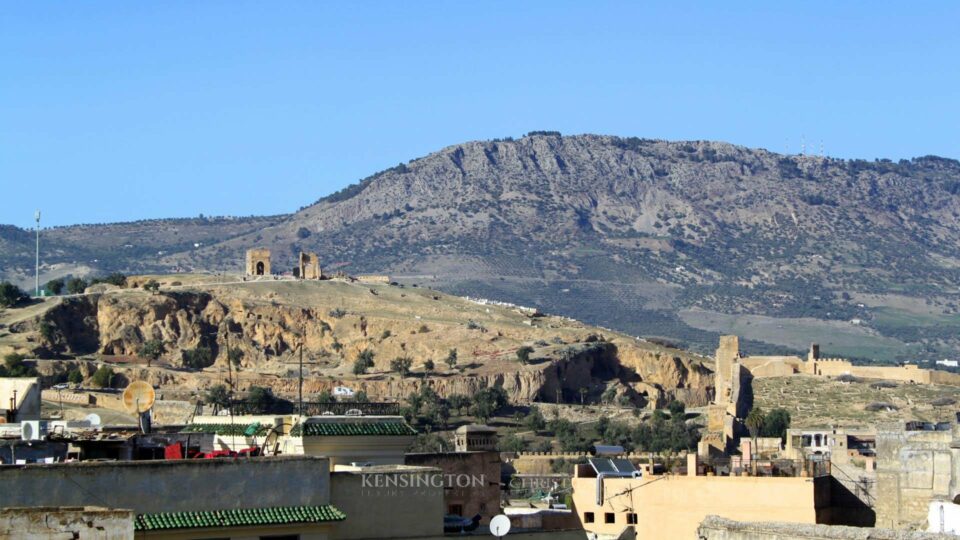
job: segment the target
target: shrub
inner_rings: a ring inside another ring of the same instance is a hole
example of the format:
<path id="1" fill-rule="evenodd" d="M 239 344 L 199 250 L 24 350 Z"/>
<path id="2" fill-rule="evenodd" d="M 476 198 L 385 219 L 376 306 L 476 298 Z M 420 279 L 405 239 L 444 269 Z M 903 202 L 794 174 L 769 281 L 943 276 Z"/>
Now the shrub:
<path id="1" fill-rule="evenodd" d="M 407 357 L 398 357 L 390 361 L 390 366 L 392 371 L 399 373 L 401 377 L 406 377 L 409 373 L 413 362 L 411 358 Z"/>
<path id="2" fill-rule="evenodd" d="M 424 362 L 423 366 L 425 371 L 429 373 L 430 372 L 434 371 L 435 367 L 435 363 L 430 359 L 429 359 Z"/>
<path id="3" fill-rule="evenodd" d="M 270 411 L 277 401 L 271 390 L 268 388 L 256 386 L 251 386 L 248 391 L 247 396 L 247 401 L 251 409 L 251 412 L 255 414 L 263 414 Z"/>
<path id="4" fill-rule="evenodd" d="M 80 384 L 83 382 L 84 378 L 80 370 L 75 368 L 75 369 L 70 370 L 67 377 L 67 381 L 72 384 Z"/>
<path id="5" fill-rule="evenodd" d="M 0 284 L 0 307 L 12 307 L 24 300 L 28 296 L 19 287 L 8 282 L 5 281 Z"/>
<path id="6" fill-rule="evenodd" d="M 420 326 L 418 330 L 418 333 L 427 333 L 430 331 L 429 327 L 425 324 L 424 324 Z"/>
<path id="7" fill-rule="evenodd" d="M 391 331 L 388 329 L 382 332 L 380 339 L 383 340 L 387 339 L 388 338 L 392 335 Z"/>
<path id="8" fill-rule="evenodd" d="M 37 376 L 38 374 L 35 368 L 27 366 L 24 361 L 26 356 L 15 353 L 5 355 L 3 367 L 0 370 L 0 376 L 9 377 L 28 377 Z"/>
<path id="9" fill-rule="evenodd" d="M 159 283 L 156 280 L 152 279 L 143 285 L 143 289 L 147 291 L 154 292 L 154 293 L 158 292 L 160 287 Z"/>
<path id="10" fill-rule="evenodd" d="M 111 386 L 115 374 L 111 368 L 107 366 L 100 366 L 91 378 L 91 383 L 100 388 L 107 388 Z"/>
<path id="11" fill-rule="evenodd" d="M 296 231 L 296 236 L 300 239 L 305 239 L 311 236 L 312 232 L 308 229 L 303 227 L 301 227 Z"/>
<path id="12" fill-rule="evenodd" d="M 183 351 L 183 366 L 193 369 L 203 369 L 213 364 L 213 355 L 211 349 L 205 346 L 198 346 L 196 349 Z"/>
<path id="13" fill-rule="evenodd" d="M 46 290 L 53 295 L 60 295 L 63 291 L 65 287 L 65 281 L 61 278 L 57 278 L 47 282 L 45 286 Z"/>
<path id="14" fill-rule="evenodd" d="M 524 365 L 529 363 L 530 358 L 530 354 L 535 350 L 529 346 L 522 346 L 516 351 L 516 355 L 519 362 Z"/>
<path id="15" fill-rule="evenodd" d="M 374 366 L 374 352 L 368 349 L 365 349 L 359 353 L 357 358 L 354 363 L 353 372 L 356 375 L 366 374 L 367 370 Z"/>
<path id="16" fill-rule="evenodd" d="M 345 316 L 347 313 L 346 311 L 340 308 L 334 308 L 336 309 L 331 309 L 328 313 L 329 316 L 334 318 L 339 319 Z"/>
<path id="17" fill-rule="evenodd" d="M 66 282 L 66 287 L 68 294 L 80 294 L 84 293 L 88 285 L 86 281 L 82 278 L 78 277 L 73 277 Z"/>
<path id="18" fill-rule="evenodd" d="M 458 356 L 458 349 L 450 349 L 446 358 L 445 363 L 452 369 L 457 364 Z"/>

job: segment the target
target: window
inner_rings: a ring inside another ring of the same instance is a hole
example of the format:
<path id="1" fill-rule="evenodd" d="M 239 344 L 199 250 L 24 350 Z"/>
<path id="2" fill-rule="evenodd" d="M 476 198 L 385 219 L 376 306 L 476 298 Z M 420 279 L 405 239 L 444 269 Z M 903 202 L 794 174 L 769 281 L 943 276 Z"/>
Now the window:
<path id="1" fill-rule="evenodd" d="M 584 522 L 587 523 L 594 523 L 595 519 L 594 513 L 592 512 L 585 512 L 584 515 Z"/>
<path id="2" fill-rule="evenodd" d="M 638 523 L 637 518 L 637 514 L 635 513 L 628 513 L 627 516 L 627 523 L 631 525 L 634 525 Z"/>
<path id="3" fill-rule="evenodd" d="M 604 518 L 606 524 L 612 524 L 616 522 L 615 519 L 615 514 L 610 512 L 606 512 L 608 513 L 605 513 Z"/>

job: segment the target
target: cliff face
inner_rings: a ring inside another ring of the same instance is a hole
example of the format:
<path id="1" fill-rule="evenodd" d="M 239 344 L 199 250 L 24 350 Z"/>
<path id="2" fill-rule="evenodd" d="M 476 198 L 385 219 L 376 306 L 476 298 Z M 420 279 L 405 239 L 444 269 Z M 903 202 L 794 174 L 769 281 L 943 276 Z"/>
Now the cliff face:
<path id="1" fill-rule="evenodd" d="M 693 407 L 709 401 L 708 372 L 696 358 L 680 350 L 657 348 L 623 336 L 601 337 L 596 330 L 568 320 L 549 317 L 532 319 L 513 310 L 480 306 L 430 291 L 412 291 L 380 284 L 375 287 L 316 282 L 264 286 L 255 293 L 223 287 L 200 290 L 165 291 L 157 295 L 131 289 L 68 299 L 49 309 L 31 328 L 47 327 L 40 340 L 44 350 L 63 356 L 92 354 L 125 359 L 134 363 L 118 369 L 123 377 L 140 378 L 156 384 L 200 389 L 224 377 L 229 350 L 239 351 L 239 387 L 267 386 L 286 396 L 297 394 L 296 368 L 302 342 L 306 367 L 305 394 L 310 395 L 341 385 L 364 391 L 372 397 L 400 399 L 426 384 L 442 395 L 473 394 L 484 387 L 502 386 L 513 402 L 580 400 L 581 387 L 588 391 L 584 398 L 595 403 L 609 388 L 639 406 L 662 404 L 677 396 Z M 152 369 L 136 356 L 149 339 L 163 343 L 163 354 Z M 200 349 L 210 351 L 206 371 L 182 371 L 186 354 Z M 362 351 L 373 352 L 373 365 L 365 374 L 355 375 L 353 365 Z M 411 358 L 413 375 L 402 378 L 390 368 L 392 359 Z M 515 351 L 523 345 L 533 348 L 529 364 L 518 363 Z M 444 361 L 454 349 L 459 357 L 454 367 Z"/>

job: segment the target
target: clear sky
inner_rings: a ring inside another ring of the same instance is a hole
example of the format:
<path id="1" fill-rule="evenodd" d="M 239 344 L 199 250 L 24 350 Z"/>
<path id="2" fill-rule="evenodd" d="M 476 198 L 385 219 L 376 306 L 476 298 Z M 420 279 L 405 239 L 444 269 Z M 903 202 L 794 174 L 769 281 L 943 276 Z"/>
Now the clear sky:
<path id="1" fill-rule="evenodd" d="M 34 207 L 42 207 L 46 224 L 90 223 L 160 217 L 286 213 L 381 169 L 462 141 L 519 135 L 535 129 L 657 138 L 721 140 L 778 151 L 799 152 L 801 136 L 815 150 L 843 158 L 900 158 L 931 154 L 960 158 L 960 2 L 527 2 L 450 2 L 8 2 L 0 6 L 0 185 L 6 204 L 0 205 L 0 223 L 31 226 Z"/>

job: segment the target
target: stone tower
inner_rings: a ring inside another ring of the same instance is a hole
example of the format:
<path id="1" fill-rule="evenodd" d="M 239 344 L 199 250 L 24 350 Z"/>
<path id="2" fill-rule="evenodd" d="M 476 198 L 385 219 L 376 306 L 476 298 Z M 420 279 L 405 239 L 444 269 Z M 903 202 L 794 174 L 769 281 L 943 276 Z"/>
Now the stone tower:
<path id="1" fill-rule="evenodd" d="M 314 280 L 318 280 L 322 278 L 322 272 L 319 263 L 318 256 L 314 253 L 301 252 L 299 256 L 298 273 L 296 275 L 302 279 Z"/>
<path id="2" fill-rule="evenodd" d="M 247 250 L 246 255 L 246 275 L 253 276 L 264 276 L 271 275 L 271 253 L 269 249 L 256 248 Z"/>

